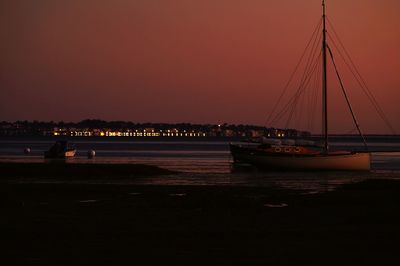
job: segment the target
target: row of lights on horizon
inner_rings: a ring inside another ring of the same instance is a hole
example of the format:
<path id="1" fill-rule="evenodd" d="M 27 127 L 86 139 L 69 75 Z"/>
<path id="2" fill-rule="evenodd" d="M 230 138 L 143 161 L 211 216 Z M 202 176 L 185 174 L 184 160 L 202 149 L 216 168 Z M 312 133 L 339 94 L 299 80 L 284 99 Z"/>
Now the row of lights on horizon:
<path id="1" fill-rule="evenodd" d="M 171 137 L 175 136 L 178 137 L 205 137 L 207 133 L 197 133 L 191 132 L 187 133 L 168 132 L 167 133 L 163 132 L 162 133 L 156 132 L 119 132 L 108 131 L 104 132 L 100 132 L 98 136 L 105 137 L 160 137 L 158 136 Z M 92 132 L 86 131 L 80 132 L 82 131 L 71 131 L 69 135 L 70 136 L 82 136 L 86 137 L 95 136 Z M 54 130 L 53 135 L 57 136 L 66 135 Z"/>

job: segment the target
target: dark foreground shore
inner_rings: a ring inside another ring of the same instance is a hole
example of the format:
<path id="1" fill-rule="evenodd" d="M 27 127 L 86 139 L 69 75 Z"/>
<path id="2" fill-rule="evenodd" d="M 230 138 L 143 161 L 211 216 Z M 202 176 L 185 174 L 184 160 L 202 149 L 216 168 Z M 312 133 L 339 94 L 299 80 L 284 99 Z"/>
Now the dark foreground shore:
<path id="1" fill-rule="evenodd" d="M 1 183 L 3 199 L 2 224 L 2 238 L 6 254 L 1 265 L 399 265 L 400 221 L 400 181 L 369 180 L 361 183 L 344 186 L 333 192 L 313 195 L 304 195 L 299 192 L 255 187 L 153 186 L 70 184 L 49 184 L 6 182 Z"/>
<path id="2" fill-rule="evenodd" d="M 50 160 L 45 163 L 37 163 L 33 162 L 29 163 L 0 162 L 0 172 L 4 178 L 52 178 L 50 179 L 59 178 L 77 179 L 126 178 L 130 178 L 148 176 L 170 174 L 174 172 L 155 166 L 140 164 L 112 164 L 90 163 L 69 163 L 64 159 L 57 159 L 55 160 Z"/>

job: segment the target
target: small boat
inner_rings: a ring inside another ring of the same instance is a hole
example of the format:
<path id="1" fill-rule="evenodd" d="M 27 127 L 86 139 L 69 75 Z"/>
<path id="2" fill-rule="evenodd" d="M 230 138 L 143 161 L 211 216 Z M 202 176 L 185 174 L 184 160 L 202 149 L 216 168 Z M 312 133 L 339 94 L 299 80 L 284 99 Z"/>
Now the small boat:
<path id="1" fill-rule="evenodd" d="M 66 141 L 56 141 L 56 142 L 49 150 L 44 153 L 45 158 L 63 158 L 74 157 L 76 152 L 76 149 Z"/>
<path id="2" fill-rule="evenodd" d="M 334 171 L 338 170 L 353 171 L 366 171 L 370 170 L 370 166 L 371 156 L 368 150 L 365 139 L 362 133 L 351 106 L 338 71 L 336 67 L 331 49 L 327 44 L 326 15 L 325 0 L 322 0 L 322 34 L 321 38 L 322 42 L 321 53 L 322 73 L 322 116 L 323 140 L 322 145 L 313 147 L 296 143 L 276 143 L 272 141 L 269 143 L 261 143 L 257 145 L 243 144 L 230 144 L 230 150 L 235 163 L 243 163 L 250 164 L 262 169 L 287 170 L 310 170 L 321 171 L 325 170 Z M 345 151 L 333 151 L 329 148 L 328 139 L 328 122 L 327 63 L 328 52 L 330 56 L 344 95 L 355 125 L 364 143 L 366 148 L 364 152 Z"/>

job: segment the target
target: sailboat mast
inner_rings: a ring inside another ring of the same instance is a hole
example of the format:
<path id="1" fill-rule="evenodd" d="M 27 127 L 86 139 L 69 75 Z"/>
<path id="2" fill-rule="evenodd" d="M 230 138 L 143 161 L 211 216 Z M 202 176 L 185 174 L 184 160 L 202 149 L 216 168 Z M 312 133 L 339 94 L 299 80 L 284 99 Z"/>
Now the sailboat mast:
<path id="1" fill-rule="evenodd" d="M 323 89 L 322 96 L 323 96 L 322 103 L 323 125 L 324 145 L 324 152 L 327 153 L 328 151 L 328 114 L 327 109 L 328 111 L 327 98 L 327 58 L 326 31 L 326 23 L 325 4 L 325 0 L 322 0 L 323 14 L 323 27 L 322 46 L 323 68 L 323 78 L 322 76 L 323 81 L 322 88 Z"/>

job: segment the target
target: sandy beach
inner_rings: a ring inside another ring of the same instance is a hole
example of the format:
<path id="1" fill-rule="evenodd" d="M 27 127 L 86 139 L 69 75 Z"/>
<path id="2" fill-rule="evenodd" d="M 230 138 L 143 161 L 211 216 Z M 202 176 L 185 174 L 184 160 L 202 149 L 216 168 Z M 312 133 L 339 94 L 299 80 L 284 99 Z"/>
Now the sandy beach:
<path id="1" fill-rule="evenodd" d="M 3 180 L 1 184 L 3 198 L 2 233 L 7 257 L 2 258 L 6 265 L 205 265 L 399 265 L 398 246 L 400 238 L 400 180 L 371 180 L 343 186 L 334 191 L 320 194 L 305 194 L 297 191 L 262 187 L 198 186 L 163 186 L 92 184 L 72 184 L 19 181 Z"/>

